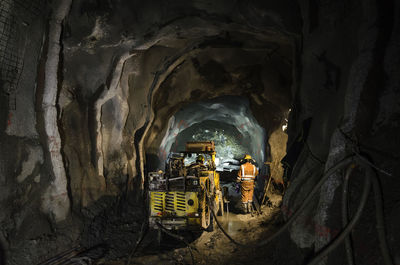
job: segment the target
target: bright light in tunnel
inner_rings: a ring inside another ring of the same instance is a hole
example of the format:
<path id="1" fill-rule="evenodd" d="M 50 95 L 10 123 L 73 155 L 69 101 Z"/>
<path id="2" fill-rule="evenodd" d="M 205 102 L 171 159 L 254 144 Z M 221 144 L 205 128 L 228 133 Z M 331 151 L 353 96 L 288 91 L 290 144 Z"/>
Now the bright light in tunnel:
<path id="1" fill-rule="evenodd" d="M 245 137 L 238 132 L 239 131 L 234 131 L 234 127 L 232 126 L 231 130 L 226 130 L 219 128 L 201 129 L 205 126 L 211 126 L 209 127 L 218 126 L 223 126 L 222 123 L 218 123 L 214 121 L 210 121 L 206 122 L 203 122 L 202 125 L 195 125 L 196 127 L 192 131 L 195 133 L 190 137 L 181 137 L 177 136 L 177 141 L 174 143 L 182 143 L 181 148 L 184 148 L 183 144 L 187 141 L 183 140 L 191 138 L 196 141 L 214 141 L 216 150 L 216 159 L 217 157 L 220 163 L 228 159 L 238 159 L 246 153 L 250 153 L 251 150 L 245 145 L 240 141 Z M 173 145 L 172 150 L 178 150 L 177 145 Z M 246 142 L 251 141 L 249 138 Z"/>
<path id="2" fill-rule="evenodd" d="M 258 123 L 251 112 L 248 100 L 241 97 L 226 96 L 221 98 L 195 103 L 189 105 L 183 108 L 170 119 L 167 131 L 161 143 L 159 151 L 159 156 L 160 162 L 163 163 L 170 152 L 175 152 L 184 151 L 186 142 L 191 141 L 215 141 L 217 163 L 219 168 L 225 170 L 235 170 L 238 164 L 238 160 L 242 158 L 246 154 L 250 154 L 260 166 L 264 161 L 265 131 Z M 158 167 L 163 168 L 162 164 Z"/>

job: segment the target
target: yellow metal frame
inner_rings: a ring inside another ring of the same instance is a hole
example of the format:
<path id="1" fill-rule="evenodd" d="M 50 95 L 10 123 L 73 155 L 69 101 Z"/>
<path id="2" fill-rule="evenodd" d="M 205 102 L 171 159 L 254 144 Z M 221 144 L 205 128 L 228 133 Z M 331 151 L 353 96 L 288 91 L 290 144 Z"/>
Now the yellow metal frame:
<path id="1" fill-rule="evenodd" d="M 166 220 L 170 218 L 184 218 L 187 220 L 186 225 L 190 226 L 201 227 L 205 229 L 210 225 L 211 219 L 211 214 L 210 209 L 208 209 L 207 197 L 204 188 L 215 198 L 215 203 L 212 204 L 216 207 L 215 211 L 217 212 L 220 206 L 220 200 L 222 200 L 222 194 L 220 191 L 220 183 L 219 174 L 214 170 L 201 171 L 199 178 L 199 185 L 202 189 L 198 192 L 188 191 L 189 192 L 177 191 L 150 191 L 150 218 L 158 218 L 161 220 Z M 211 155 L 212 166 L 215 166 L 215 158 L 216 152 L 208 149 L 214 148 L 213 142 L 207 142 L 204 152 L 200 151 L 197 152 Z M 202 148 L 199 141 L 191 144 L 200 150 Z M 193 200 L 193 205 L 188 204 L 188 200 Z"/>

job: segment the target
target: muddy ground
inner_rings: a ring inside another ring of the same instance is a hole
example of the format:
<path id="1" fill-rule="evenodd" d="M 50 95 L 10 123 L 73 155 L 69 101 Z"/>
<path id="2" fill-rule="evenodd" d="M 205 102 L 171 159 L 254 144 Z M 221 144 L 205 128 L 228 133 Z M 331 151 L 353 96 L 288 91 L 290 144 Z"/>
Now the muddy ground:
<path id="1" fill-rule="evenodd" d="M 238 246 L 231 242 L 215 223 L 213 232 L 205 232 L 197 234 L 190 233 L 182 234 L 189 243 L 192 249 L 195 264 L 276 264 L 273 259 L 273 249 L 270 245 L 258 248 L 251 247 L 247 248 Z M 262 213 L 253 215 L 240 213 L 238 207 L 240 204 L 237 197 L 232 199 L 230 205 L 232 211 L 218 218 L 223 228 L 233 239 L 243 244 L 251 244 L 266 238 L 280 227 L 280 223 L 279 206 L 281 202 L 281 195 L 271 195 L 272 208 L 266 205 L 261 206 Z M 192 264 L 192 261 L 189 249 L 182 242 L 164 234 L 163 239 L 159 247 L 156 242 L 156 232 L 150 231 L 136 252 L 131 258 L 130 265 L 175 264 Z M 95 264 L 126 265 L 128 258 L 111 262 L 109 261 L 100 261 Z"/>

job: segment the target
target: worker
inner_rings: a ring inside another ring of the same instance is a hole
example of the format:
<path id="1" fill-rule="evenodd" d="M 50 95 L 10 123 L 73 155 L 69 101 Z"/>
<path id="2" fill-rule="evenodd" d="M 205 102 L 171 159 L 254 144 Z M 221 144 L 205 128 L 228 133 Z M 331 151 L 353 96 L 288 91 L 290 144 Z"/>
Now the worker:
<path id="1" fill-rule="evenodd" d="M 258 171 L 256 166 L 252 162 L 254 161 L 250 155 L 246 154 L 243 160 L 242 159 L 243 163 L 240 168 L 238 172 L 237 182 L 241 184 L 241 198 L 245 212 L 248 213 L 252 213 L 253 211 L 252 206 L 254 189 L 256 176 L 258 175 Z"/>
<path id="2" fill-rule="evenodd" d="M 203 155 L 201 155 L 201 154 L 197 156 L 196 161 L 194 164 L 200 166 L 204 166 L 205 159 Z"/>
<path id="3" fill-rule="evenodd" d="M 205 160 L 204 156 L 200 154 L 200 155 L 197 156 L 196 161 L 190 164 L 188 168 L 190 174 L 198 175 L 196 173 L 201 170 L 205 170 L 207 168 L 205 164 L 204 165 Z"/>

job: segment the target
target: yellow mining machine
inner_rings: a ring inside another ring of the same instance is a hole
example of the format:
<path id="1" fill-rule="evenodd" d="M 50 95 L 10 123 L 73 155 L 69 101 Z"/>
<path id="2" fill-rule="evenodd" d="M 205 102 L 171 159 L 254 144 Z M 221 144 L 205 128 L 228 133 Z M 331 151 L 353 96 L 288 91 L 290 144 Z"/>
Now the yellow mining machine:
<path id="1" fill-rule="evenodd" d="M 149 223 L 151 228 L 159 229 L 160 224 L 164 228 L 176 230 L 202 230 L 211 231 L 213 228 L 213 220 L 210 205 L 216 214 L 223 215 L 223 201 L 219 178 L 219 174 L 216 172 L 215 159 L 215 146 L 213 141 L 205 141 L 203 142 L 187 142 L 185 151 L 170 154 L 166 163 L 165 172 L 151 172 L 148 174 L 149 180 Z M 195 156 L 197 161 L 190 164 L 186 161 L 193 160 Z"/>

